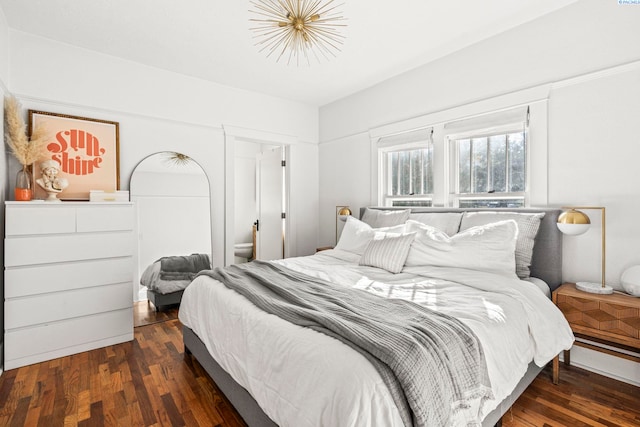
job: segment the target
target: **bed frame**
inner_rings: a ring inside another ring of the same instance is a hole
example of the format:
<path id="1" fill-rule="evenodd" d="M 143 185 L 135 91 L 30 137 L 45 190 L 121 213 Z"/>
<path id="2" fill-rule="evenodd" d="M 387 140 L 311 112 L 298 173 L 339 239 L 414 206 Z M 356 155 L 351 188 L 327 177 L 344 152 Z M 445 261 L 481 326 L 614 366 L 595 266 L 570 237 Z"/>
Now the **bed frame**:
<path id="1" fill-rule="evenodd" d="M 412 208 L 412 213 L 442 212 L 495 211 L 533 213 L 544 212 L 545 214 L 536 237 L 531 268 L 531 275 L 545 281 L 553 292 L 562 282 L 562 236 L 557 227 L 557 219 L 562 211 L 557 209 L 542 208 L 494 209 L 428 208 Z M 250 394 L 231 377 L 212 357 L 201 340 L 190 328 L 183 326 L 183 338 L 185 349 L 185 357 L 190 355 L 198 361 L 219 388 L 250 427 L 272 427 L 277 426 L 264 412 Z M 482 423 L 483 427 L 500 426 L 502 417 L 542 370 L 532 362 L 529 366 L 527 371 L 512 393 L 508 396 L 490 413 L 486 416 Z M 375 208 L 385 210 L 398 208 Z M 365 209 L 361 208 L 361 216 Z"/>
<path id="2" fill-rule="evenodd" d="M 147 294 L 148 301 L 152 302 L 155 308 L 155 312 L 161 311 L 162 307 L 178 304 L 180 304 L 184 290 L 177 291 L 166 294 L 162 294 L 148 289 Z"/>

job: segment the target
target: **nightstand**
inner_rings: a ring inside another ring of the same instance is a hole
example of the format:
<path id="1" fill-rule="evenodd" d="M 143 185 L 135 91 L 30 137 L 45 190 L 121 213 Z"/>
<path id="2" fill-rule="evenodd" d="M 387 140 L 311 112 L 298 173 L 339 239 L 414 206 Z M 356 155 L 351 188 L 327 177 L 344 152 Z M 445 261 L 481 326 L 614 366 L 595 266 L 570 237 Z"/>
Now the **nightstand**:
<path id="1" fill-rule="evenodd" d="M 634 361 L 640 363 L 640 298 L 633 297 L 622 293 L 616 293 L 607 295 L 587 293 L 576 289 L 575 284 L 569 283 L 562 285 L 553 292 L 552 299 L 567 319 L 576 338 L 576 345 Z M 558 382 L 558 356 L 554 360 L 554 383 Z M 570 365 L 570 350 L 564 352 L 564 365 Z M 619 349 L 624 351 L 615 351 Z"/>
<path id="2" fill-rule="evenodd" d="M 324 246 L 322 247 L 318 247 L 316 250 L 316 252 L 320 252 L 322 251 L 334 249 L 334 247 L 332 246 Z"/>

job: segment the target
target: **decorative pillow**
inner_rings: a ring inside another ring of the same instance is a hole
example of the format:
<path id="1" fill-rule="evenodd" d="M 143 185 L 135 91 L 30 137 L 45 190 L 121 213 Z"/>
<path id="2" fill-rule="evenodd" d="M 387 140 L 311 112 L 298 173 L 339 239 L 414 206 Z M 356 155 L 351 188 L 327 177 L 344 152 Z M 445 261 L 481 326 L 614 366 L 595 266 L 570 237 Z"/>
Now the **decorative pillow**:
<path id="1" fill-rule="evenodd" d="M 505 274 L 515 274 L 515 249 L 518 232 L 518 226 L 514 220 L 508 220 L 470 228 L 462 232 L 450 237 L 440 230 L 424 224 L 409 220 L 406 228 L 408 232 L 416 232 L 416 236 L 412 244 L 405 263 L 406 266 L 432 266 L 461 268 Z"/>
<path id="2" fill-rule="evenodd" d="M 519 232 L 515 250 L 516 268 L 516 273 L 519 278 L 523 279 L 530 276 L 530 268 L 535 240 L 541 221 L 545 214 L 541 213 L 494 212 L 465 212 L 460 226 L 460 232 L 473 227 L 488 224 L 494 222 L 508 220 L 516 220 Z"/>
<path id="3" fill-rule="evenodd" d="M 397 273 L 401 272 L 415 236 L 415 233 L 404 234 L 386 233 L 376 233 L 376 236 L 369 242 L 362 256 L 359 264 L 365 266 L 371 266 L 381 268 L 393 273 Z"/>
<path id="4" fill-rule="evenodd" d="M 409 215 L 409 219 L 431 226 L 444 232 L 448 235 L 451 236 L 458 233 L 462 216 L 462 212 L 430 212 L 428 213 L 412 213 Z"/>
<path id="5" fill-rule="evenodd" d="M 389 227 L 403 224 L 408 220 L 410 213 L 410 209 L 402 210 L 382 210 L 366 208 L 362 218 L 362 221 L 368 224 L 373 228 Z"/>
<path id="6" fill-rule="evenodd" d="M 373 239 L 377 232 L 387 232 L 402 233 L 405 227 L 403 223 L 399 226 L 376 229 L 352 216 L 349 216 L 343 229 L 335 249 L 339 249 L 362 255 L 368 244 Z"/>

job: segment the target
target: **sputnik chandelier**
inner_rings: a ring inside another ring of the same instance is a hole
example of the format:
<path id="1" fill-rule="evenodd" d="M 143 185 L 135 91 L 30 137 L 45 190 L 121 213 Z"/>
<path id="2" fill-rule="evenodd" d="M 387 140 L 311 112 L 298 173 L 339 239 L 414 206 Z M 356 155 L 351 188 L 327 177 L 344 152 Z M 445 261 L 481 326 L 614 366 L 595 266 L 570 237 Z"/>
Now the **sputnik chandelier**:
<path id="1" fill-rule="evenodd" d="M 276 62 L 284 58 L 288 64 L 295 62 L 298 66 L 301 60 L 310 64 L 310 57 L 314 57 L 320 62 L 321 57 L 328 58 L 334 56 L 339 52 L 345 38 L 341 31 L 347 26 L 339 8 L 345 4 L 334 4 L 334 0 L 253 0 L 249 2 L 256 8 L 248 11 L 258 16 L 249 20 L 257 24 L 251 30 L 255 33 L 256 45 L 260 47 L 259 52 L 267 52 L 267 57 L 276 56 Z"/>

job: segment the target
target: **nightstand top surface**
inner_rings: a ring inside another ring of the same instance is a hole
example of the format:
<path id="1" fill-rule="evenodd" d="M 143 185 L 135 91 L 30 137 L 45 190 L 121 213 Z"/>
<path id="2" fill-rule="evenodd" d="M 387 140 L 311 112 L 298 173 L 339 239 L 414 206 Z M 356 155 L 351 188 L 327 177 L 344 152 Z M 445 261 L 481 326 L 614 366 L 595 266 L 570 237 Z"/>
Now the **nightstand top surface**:
<path id="1" fill-rule="evenodd" d="M 586 299 L 602 301 L 607 301 L 608 303 L 624 305 L 626 306 L 640 308 L 640 298 L 619 292 L 615 292 L 612 294 L 594 294 L 578 290 L 574 283 L 565 283 L 559 287 L 554 291 L 554 295 L 563 295 Z"/>

